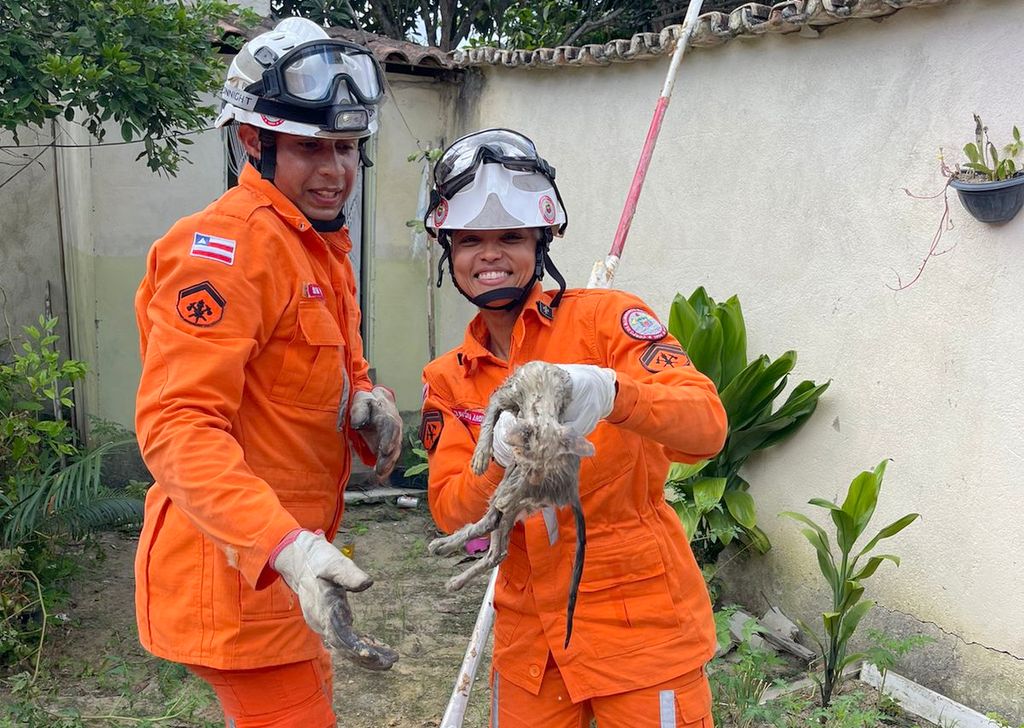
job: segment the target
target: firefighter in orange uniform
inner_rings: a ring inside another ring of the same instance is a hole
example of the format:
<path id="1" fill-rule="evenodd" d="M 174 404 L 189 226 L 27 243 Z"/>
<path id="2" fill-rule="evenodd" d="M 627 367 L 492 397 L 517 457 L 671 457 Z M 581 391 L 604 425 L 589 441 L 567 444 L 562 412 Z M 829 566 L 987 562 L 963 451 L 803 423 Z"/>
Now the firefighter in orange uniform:
<path id="1" fill-rule="evenodd" d="M 246 44 L 233 61 L 221 96 L 225 103 L 216 126 L 228 124 L 249 157 L 237 185 L 205 210 L 182 219 L 152 247 L 135 302 L 143 365 L 135 422 L 142 454 L 156 481 L 147 494 L 144 525 L 136 558 L 136 610 L 141 643 L 152 654 L 184 664 L 214 687 L 231 728 L 334 726 L 331 660 L 322 643 L 344 649 L 337 624 L 351 619 L 344 593 L 368 588 L 371 579 L 330 543 L 342 518 L 342 493 L 351 469 L 350 443 L 381 477 L 390 472 L 400 452 L 401 422 L 390 391 L 372 384 L 362 349 L 349 238 L 341 210 L 354 185 L 365 139 L 375 131 L 382 92 L 380 68 L 365 48 L 330 39 L 315 23 L 292 17 Z M 374 668 L 387 669 L 398 655 L 381 646 Z"/>
<path id="2" fill-rule="evenodd" d="M 548 255 L 549 243 L 566 228 L 566 215 L 550 168 L 527 138 L 511 130 L 489 129 L 461 138 L 447 149 L 434 169 L 435 188 L 426 224 L 442 245 L 454 286 L 479 309 L 460 346 L 426 365 L 421 434 L 429 454 L 429 502 L 436 523 L 447 533 L 481 517 L 512 456 L 502 438 L 509 414 L 495 426 L 494 460 L 482 477 L 473 474 L 469 464 L 488 397 L 518 365 L 537 359 L 565 366 L 574 387 L 565 422 L 595 445 L 596 455 L 581 462 L 580 493 L 586 521 L 587 548 L 570 646 L 564 649 L 567 596 L 577 538 L 570 509 L 547 509 L 516 524 L 496 585 L 491 724 L 496 728 L 586 728 L 594 716 L 602 728 L 712 727 L 711 697 L 704 669 L 716 646 L 710 598 L 676 513 L 664 500 L 663 485 L 670 461 L 693 462 L 714 456 L 723 445 L 727 427 L 724 410 L 712 382 L 691 366 L 686 354 L 644 303 L 632 294 L 607 290 L 568 289 Z M 561 286 L 557 291 L 543 291 L 539 281 L 547 269 Z"/>

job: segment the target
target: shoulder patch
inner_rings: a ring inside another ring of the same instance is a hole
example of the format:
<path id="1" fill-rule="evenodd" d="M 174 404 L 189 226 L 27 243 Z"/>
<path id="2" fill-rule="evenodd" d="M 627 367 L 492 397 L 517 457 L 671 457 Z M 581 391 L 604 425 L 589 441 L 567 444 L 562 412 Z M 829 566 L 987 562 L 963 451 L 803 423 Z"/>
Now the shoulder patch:
<path id="1" fill-rule="evenodd" d="M 190 256 L 216 261 L 229 265 L 233 265 L 235 255 L 236 241 L 202 233 L 196 231 L 190 252 Z"/>
<path id="2" fill-rule="evenodd" d="M 444 422 L 443 415 L 439 410 L 431 409 L 423 412 L 419 433 L 420 438 L 426 450 L 431 451 L 435 448 L 443 430 Z"/>
<path id="3" fill-rule="evenodd" d="M 219 323 L 223 317 L 226 305 L 226 301 L 209 281 L 202 282 L 179 290 L 176 308 L 180 318 L 190 324 L 201 327 L 208 327 Z"/>
<path id="4" fill-rule="evenodd" d="M 690 365 L 690 359 L 681 347 L 669 344 L 652 343 L 645 349 L 640 358 L 641 365 L 648 371 L 654 373 L 671 369 L 686 367 Z"/>
<path id="5" fill-rule="evenodd" d="M 641 340 L 656 341 L 664 338 L 667 334 L 667 328 L 651 314 L 643 309 L 634 307 L 626 310 L 621 317 L 621 325 L 626 334 L 635 339 Z"/>

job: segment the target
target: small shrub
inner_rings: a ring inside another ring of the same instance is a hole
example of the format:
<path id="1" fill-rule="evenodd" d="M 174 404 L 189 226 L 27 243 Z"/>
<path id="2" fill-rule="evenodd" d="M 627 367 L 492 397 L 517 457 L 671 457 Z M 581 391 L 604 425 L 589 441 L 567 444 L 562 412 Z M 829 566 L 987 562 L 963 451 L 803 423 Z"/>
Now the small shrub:
<path id="1" fill-rule="evenodd" d="M 802 532 L 815 549 L 820 570 L 832 592 L 832 609 L 823 613 L 824 637 L 819 637 L 808 625 L 800 625 L 815 641 L 823 658 L 821 675 L 815 675 L 819 685 L 822 708 L 829 708 L 833 692 L 840 682 L 845 667 L 866 657 L 865 653 L 847 654 L 848 644 L 859 623 L 873 605 L 872 601 L 862 599 L 865 589 L 862 582 L 871 576 L 884 561 L 890 561 L 899 566 L 899 557 L 892 554 L 875 554 L 861 564 L 861 558 L 867 556 L 881 540 L 897 534 L 920 516 L 916 513 L 907 514 L 879 531 L 865 547 L 854 554 L 854 545 L 866 529 L 875 510 L 887 461 L 882 461 L 874 471 L 863 471 L 852 481 L 842 506 L 820 498 L 814 498 L 808 503 L 828 510 L 836 530 L 836 552 L 825 529 L 803 514 L 788 512 L 780 513 L 807 526 Z"/>

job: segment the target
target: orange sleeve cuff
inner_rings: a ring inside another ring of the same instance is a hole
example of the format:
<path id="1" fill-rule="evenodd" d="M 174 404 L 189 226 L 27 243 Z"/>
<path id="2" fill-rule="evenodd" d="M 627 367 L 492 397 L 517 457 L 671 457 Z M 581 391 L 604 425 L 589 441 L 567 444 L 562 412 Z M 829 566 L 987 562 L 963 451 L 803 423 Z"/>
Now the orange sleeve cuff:
<path id="1" fill-rule="evenodd" d="M 268 525 L 252 547 L 239 557 L 238 567 L 246 581 L 257 590 L 264 589 L 280 576 L 270 567 L 270 558 L 284 538 L 293 531 L 302 530 L 297 521 L 292 515 L 282 508 L 279 513 Z"/>
<path id="2" fill-rule="evenodd" d="M 617 393 L 612 410 L 606 419 L 609 423 L 617 425 L 625 424 L 636 415 L 641 398 L 639 385 L 631 378 L 621 372 L 616 372 Z"/>

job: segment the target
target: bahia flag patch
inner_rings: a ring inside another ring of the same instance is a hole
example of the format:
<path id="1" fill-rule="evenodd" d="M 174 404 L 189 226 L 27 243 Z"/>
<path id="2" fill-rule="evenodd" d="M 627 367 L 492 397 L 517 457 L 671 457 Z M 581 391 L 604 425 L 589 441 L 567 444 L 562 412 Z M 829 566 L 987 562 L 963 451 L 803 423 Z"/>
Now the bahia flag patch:
<path id="1" fill-rule="evenodd" d="M 203 258 L 231 265 L 233 264 L 235 253 L 236 241 L 196 232 L 190 252 L 191 256 Z"/>

